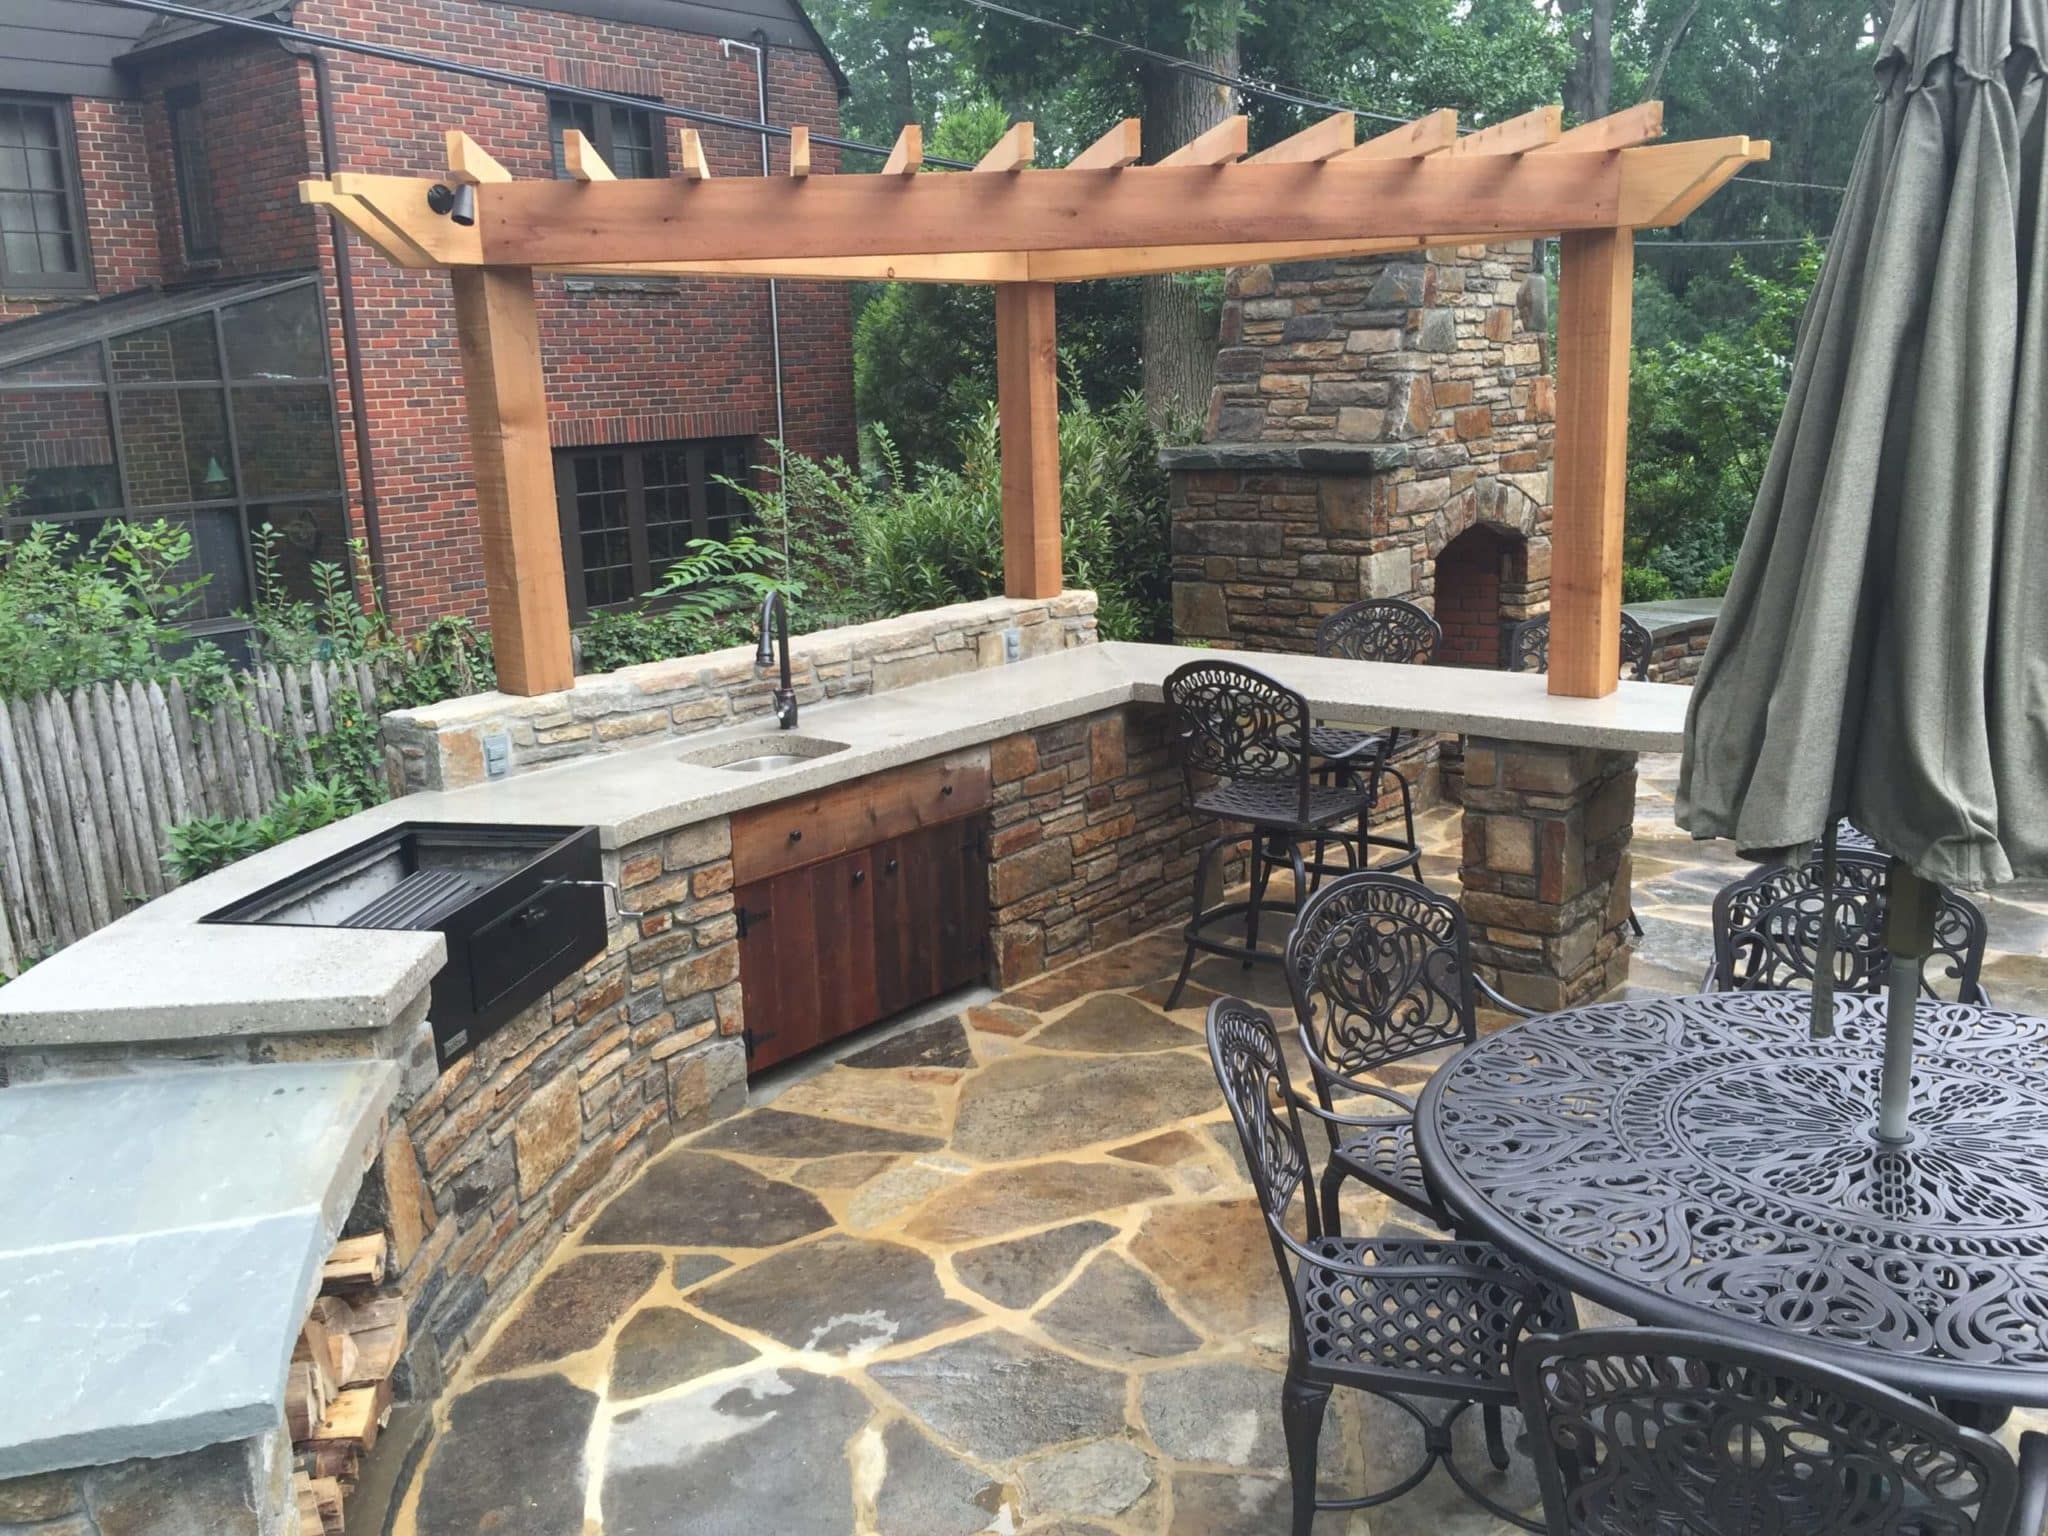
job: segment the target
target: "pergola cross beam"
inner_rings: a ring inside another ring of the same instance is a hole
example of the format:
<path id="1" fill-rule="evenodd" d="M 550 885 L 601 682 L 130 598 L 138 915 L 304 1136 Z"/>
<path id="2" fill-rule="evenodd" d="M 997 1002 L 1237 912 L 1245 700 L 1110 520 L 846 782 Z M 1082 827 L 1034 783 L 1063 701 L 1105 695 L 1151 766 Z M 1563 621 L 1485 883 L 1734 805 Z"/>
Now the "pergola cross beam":
<path id="1" fill-rule="evenodd" d="M 1364 255 L 1562 235 L 1551 690 L 1596 695 L 1613 689 L 1619 655 L 1619 529 L 1633 231 L 1673 225 L 1770 148 L 1743 136 L 1651 144 L 1662 131 L 1662 106 L 1649 102 L 1565 132 L 1553 106 L 1458 137 L 1455 114 L 1439 111 L 1357 144 L 1352 116 L 1339 112 L 1253 155 L 1244 118 L 1232 118 L 1151 165 L 1139 164 L 1139 124 L 1128 119 L 1061 168 L 1034 169 L 1031 125 L 1017 123 L 972 172 L 923 172 L 922 130 L 907 125 L 880 175 L 825 175 L 809 163 L 807 134 L 792 139 L 790 175 L 712 176 L 700 142 L 685 135 L 675 177 L 616 180 L 579 135 L 564 140 L 565 179 L 516 179 L 460 131 L 448 133 L 449 180 L 471 183 L 474 224 L 456 225 L 432 178 L 340 174 L 301 183 L 304 201 L 325 205 L 399 266 L 497 274 L 493 304 L 468 303 L 463 326 L 465 385 L 473 410 L 502 425 L 475 435 L 486 543 L 541 537 L 540 486 L 515 485 L 509 464 L 538 462 L 529 444 L 504 439 L 538 430 L 539 356 L 522 334 L 503 347 L 486 334 L 498 316 L 525 312 L 500 295 L 530 292 L 532 271 L 985 283 L 998 287 L 998 371 L 1003 419 L 1006 589 L 1019 598 L 1055 595 L 1060 581 L 1054 283 L 1065 281 Z M 525 647 L 505 672 L 528 692 L 567 686 L 566 596 L 530 579 L 545 560 L 508 560 L 509 576 L 493 585 L 493 632 L 501 648 Z M 558 602 L 562 624 L 497 611 L 507 603 Z M 518 389 L 507 370 L 530 366 L 533 378 Z"/>

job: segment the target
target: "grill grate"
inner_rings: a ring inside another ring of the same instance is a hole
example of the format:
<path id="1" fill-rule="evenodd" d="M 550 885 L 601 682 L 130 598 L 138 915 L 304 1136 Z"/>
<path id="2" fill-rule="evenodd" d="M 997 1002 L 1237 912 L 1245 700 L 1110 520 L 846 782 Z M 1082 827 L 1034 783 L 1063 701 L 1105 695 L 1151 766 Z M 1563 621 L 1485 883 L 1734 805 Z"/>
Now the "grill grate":
<path id="1" fill-rule="evenodd" d="M 442 917 L 461 905 L 488 882 L 483 878 L 454 869 L 423 869 L 411 875 L 341 922 L 338 927 L 363 929 L 372 928 L 417 930 L 434 927 Z"/>

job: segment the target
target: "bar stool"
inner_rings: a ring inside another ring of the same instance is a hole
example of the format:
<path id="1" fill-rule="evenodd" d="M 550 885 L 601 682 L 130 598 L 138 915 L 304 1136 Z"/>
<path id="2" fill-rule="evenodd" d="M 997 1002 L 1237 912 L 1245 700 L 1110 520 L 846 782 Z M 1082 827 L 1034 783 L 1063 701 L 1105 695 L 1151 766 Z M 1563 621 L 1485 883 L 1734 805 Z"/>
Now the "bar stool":
<path id="1" fill-rule="evenodd" d="M 1442 628 L 1432 615 L 1415 603 L 1399 598 L 1377 598 L 1352 603 L 1325 618 L 1318 627 L 1313 644 L 1318 656 L 1355 660 L 1411 664 L 1431 664 L 1442 639 Z M 1403 814 L 1403 835 L 1367 832 L 1367 848 L 1384 848 L 1404 856 L 1384 867 L 1406 868 L 1421 882 L 1420 851 L 1415 825 L 1411 783 L 1392 760 L 1402 745 L 1403 732 L 1398 726 L 1372 732 L 1320 725 L 1311 731 L 1311 749 L 1324 763 L 1341 764 L 1379 758 L 1379 773 L 1390 776 L 1399 787 Z M 1322 850 L 1319 846 L 1316 863 L 1322 863 Z"/>
<path id="2" fill-rule="evenodd" d="M 1364 865 L 1363 844 L 1382 758 L 1370 758 L 1364 779 L 1353 762 L 1330 762 L 1322 775 L 1312 774 L 1311 719 L 1306 698 L 1252 668 L 1228 661 L 1200 659 L 1177 668 L 1163 682 L 1164 699 L 1172 714 L 1173 743 L 1184 777 L 1184 805 L 1197 818 L 1226 824 L 1226 829 L 1205 842 L 1197 861 L 1192 915 L 1185 931 L 1186 953 L 1167 1007 L 1176 1007 L 1198 953 L 1238 956 L 1248 966 L 1256 961 L 1280 962 L 1280 951 L 1259 949 L 1259 933 L 1273 867 L 1284 862 L 1294 875 L 1294 900 L 1271 909 L 1290 918 L 1309 890 L 1303 843 L 1316 845 L 1315 873 L 1323 873 L 1322 851 L 1331 841 L 1344 846 L 1354 868 Z M 1209 870 L 1219 851 L 1250 838 L 1250 899 L 1202 906 Z M 1213 928 L 1244 918 L 1245 941 L 1220 937 Z"/>

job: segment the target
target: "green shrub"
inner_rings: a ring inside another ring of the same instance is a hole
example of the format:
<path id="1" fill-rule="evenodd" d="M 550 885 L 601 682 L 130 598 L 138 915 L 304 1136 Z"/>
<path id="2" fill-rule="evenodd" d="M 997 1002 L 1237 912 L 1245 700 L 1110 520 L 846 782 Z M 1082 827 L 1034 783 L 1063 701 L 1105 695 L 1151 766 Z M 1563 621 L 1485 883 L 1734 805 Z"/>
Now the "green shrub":
<path id="1" fill-rule="evenodd" d="M 1734 573 L 1734 562 L 1730 561 L 1714 569 L 1707 577 L 1703 585 L 1702 595 L 1714 597 L 1725 596 Z"/>
<path id="2" fill-rule="evenodd" d="M 153 522 L 107 522 L 87 538 L 61 525 L 36 524 L 18 538 L 0 538 L 0 696 L 19 697 L 98 682 L 183 679 L 202 692 L 212 691 L 224 673 L 223 657 L 214 646 L 192 640 L 178 625 L 197 611 L 205 578 L 192 579 L 193 548 L 190 530 L 161 520 Z M 15 497 L 0 494 L 0 514 Z"/>
<path id="3" fill-rule="evenodd" d="M 364 808 L 349 784 L 337 779 L 313 779 L 286 791 L 261 818 L 196 817 L 171 828 L 163 863 L 168 875 L 182 884 L 309 831 L 336 822 Z"/>
<path id="4" fill-rule="evenodd" d="M 697 654 L 747 642 L 753 637 L 753 612 L 768 591 L 781 588 L 794 594 L 797 586 L 776 576 L 783 563 L 778 553 L 758 543 L 750 533 L 740 532 L 728 541 L 697 539 L 690 541 L 687 554 L 668 568 L 659 587 L 631 607 L 594 613 L 580 634 L 584 670 L 598 673 L 670 657 Z"/>
<path id="5" fill-rule="evenodd" d="M 1660 570 L 1639 566 L 1624 566 L 1622 573 L 1622 598 L 1625 604 L 1666 600 L 1675 596 L 1675 588 L 1670 578 Z"/>
<path id="6" fill-rule="evenodd" d="M 928 464 L 911 476 L 885 431 L 873 434 L 881 475 L 869 479 L 837 459 L 820 461 L 789 453 L 784 465 L 787 496 L 739 487 L 762 526 L 764 543 L 786 547 L 801 628 L 816 629 L 989 597 L 1002 590 L 1002 509 L 999 428 L 994 409 L 986 409 L 959 434 L 959 468 Z M 1097 591 L 1101 632 L 1110 639 L 1160 639 L 1169 629 L 1167 477 L 1157 464 L 1160 436 L 1147 421 L 1141 399 L 1132 392 L 1105 409 L 1075 399 L 1060 415 L 1064 570 L 1068 584 Z"/>

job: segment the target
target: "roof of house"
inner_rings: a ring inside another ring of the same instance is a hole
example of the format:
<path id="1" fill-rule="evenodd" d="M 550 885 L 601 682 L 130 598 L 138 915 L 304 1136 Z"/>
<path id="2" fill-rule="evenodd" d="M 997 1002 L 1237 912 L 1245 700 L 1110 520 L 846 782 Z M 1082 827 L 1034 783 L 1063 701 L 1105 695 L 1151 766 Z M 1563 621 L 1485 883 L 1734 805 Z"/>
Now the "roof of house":
<path id="1" fill-rule="evenodd" d="M 184 41 L 208 31 L 208 24 L 90 0 L 0 0 L 0 88 L 77 96 L 120 97 L 131 93 L 133 83 L 122 75 L 121 63 L 137 55 Z M 828 63 L 841 96 L 850 91 L 846 77 L 799 0 L 497 0 L 501 2 L 745 41 L 759 30 L 772 45 L 817 52 Z M 186 0 L 225 15 L 290 20 L 294 0 Z"/>
<path id="2" fill-rule="evenodd" d="M 172 286 L 139 289 L 92 303 L 75 305 L 0 324 L 0 385 L 4 385 L 7 371 L 98 341 L 163 324 L 236 300 L 248 299 L 310 281 L 314 275 L 302 272 L 233 279 L 219 279 Z"/>

